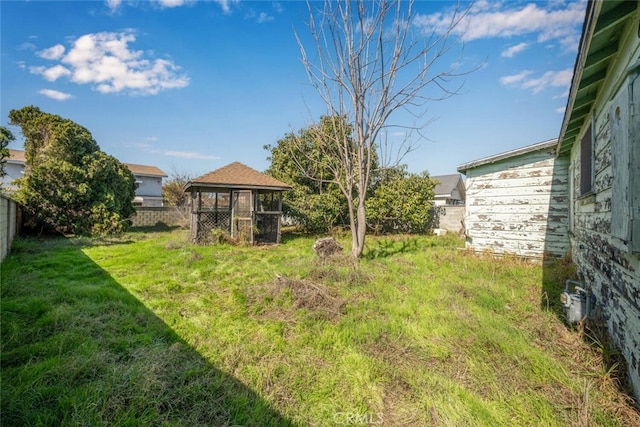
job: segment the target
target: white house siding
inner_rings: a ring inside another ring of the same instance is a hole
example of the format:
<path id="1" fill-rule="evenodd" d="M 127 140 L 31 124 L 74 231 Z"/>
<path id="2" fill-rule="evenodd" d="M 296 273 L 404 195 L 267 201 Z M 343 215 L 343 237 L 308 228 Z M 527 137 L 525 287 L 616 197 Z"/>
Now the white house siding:
<path id="1" fill-rule="evenodd" d="M 133 202 L 140 202 L 142 206 L 149 207 L 163 207 L 162 190 L 162 176 L 147 176 L 134 173 L 136 184 L 136 192 L 135 190 L 136 197 Z"/>
<path id="2" fill-rule="evenodd" d="M 563 256 L 568 252 L 569 240 L 567 235 L 568 219 L 568 176 L 566 159 L 555 159 L 555 145 L 547 148 L 502 159 L 498 161 L 473 167 L 466 171 L 466 219 L 467 247 L 477 251 L 489 250 L 495 253 L 509 253 L 525 257 L 541 258 L 547 255 Z"/>
<path id="3" fill-rule="evenodd" d="M 24 165 L 23 163 L 17 163 L 8 161 L 5 164 L 5 168 L 4 170 L 6 174 L 5 176 L 1 178 L 2 182 L 2 188 L 6 189 L 10 191 L 15 190 L 16 186 L 11 183 L 16 179 L 22 178 L 23 175 Z"/>
<path id="4" fill-rule="evenodd" d="M 582 279 L 594 292 L 597 299 L 597 305 L 607 324 L 609 332 L 628 364 L 629 374 L 636 397 L 640 399 L 640 254 L 632 249 L 629 242 L 612 236 L 612 205 L 621 201 L 614 201 L 614 193 L 623 196 L 623 201 L 640 194 L 640 76 L 638 68 L 627 76 L 627 68 L 640 58 L 640 44 L 637 34 L 638 22 L 637 18 L 627 28 L 625 35 L 621 38 L 618 59 L 609 69 L 607 78 L 596 99 L 593 114 L 595 118 L 594 132 L 593 195 L 580 198 L 580 139 L 592 122 L 588 119 L 570 153 L 572 180 L 571 196 L 572 222 L 571 237 L 573 260 Z M 631 91 L 631 98 L 624 101 L 631 108 L 627 128 L 629 139 L 626 144 L 629 150 L 634 150 L 635 157 L 628 151 L 620 154 L 620 145 L 612 141 L 613 127 L 611 106 L 615 104 L 621 91 Z M 618 179 L 624 176 L 632 178 L 621 187 L 617 186 Z M 617 165 L 611 160 L 615 157 L 626 160 Z M 637 225 L 639 211 L 636 205 L 635 220 Z"/>

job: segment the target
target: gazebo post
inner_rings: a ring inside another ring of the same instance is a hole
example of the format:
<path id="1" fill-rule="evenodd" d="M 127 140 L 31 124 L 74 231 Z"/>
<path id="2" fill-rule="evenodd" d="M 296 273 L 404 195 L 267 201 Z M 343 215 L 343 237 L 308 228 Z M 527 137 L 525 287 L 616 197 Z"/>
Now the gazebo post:
<path id="1" fill-rule="evenodd" d="M 281 213 L 278 215 L 277 224 L 277 231 L 276 242 L 278 245 L 281 241 L 281 228 L 282 208 L 282 191 L 278 191 L 278 211 Z"/>
<path id="2" fill-rule="evenodd" d="M 254 194 L 254 190 L 249 190 L 250 192 L 249 200 L 250 206 L 250 234 L 249 232 L 250 243 L 253 244 L 254 242 L 254 233 L 255 213 Z"/>
<path id="3" fill-rule="evenodd" d="M 196 220 L 196 233 L 193 240 L 197 241 L 200 233 L 201 221 L 202 202 L 201 193 L 201 188 L 197 188 L 197 204 L 196 209 L 197 207 Z"/>

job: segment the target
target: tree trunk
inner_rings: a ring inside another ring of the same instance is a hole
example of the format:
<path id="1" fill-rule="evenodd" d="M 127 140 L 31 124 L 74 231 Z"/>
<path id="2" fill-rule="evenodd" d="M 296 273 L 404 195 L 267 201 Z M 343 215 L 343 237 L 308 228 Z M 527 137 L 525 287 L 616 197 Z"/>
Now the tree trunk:
<path id="1" fill-rule="evenodd" d="M 364 201 L 364 197 L 359 197 L 357 207 L 355 226 L 351 231 L 352 233 L 352 245 L 351 256 L 356 259 L 360 258 L 363 252 L 364 248 L 366 232 L 366 213 Z"/>

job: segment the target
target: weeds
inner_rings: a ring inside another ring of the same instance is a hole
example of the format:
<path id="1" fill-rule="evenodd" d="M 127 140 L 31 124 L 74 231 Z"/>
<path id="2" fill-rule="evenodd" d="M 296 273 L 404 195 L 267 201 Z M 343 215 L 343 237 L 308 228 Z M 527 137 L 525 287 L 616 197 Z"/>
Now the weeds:
<path id="1" fill-rule="evenodd" d="M 148 231 L 105 241 L 74 239 L 18 239 L 1 270 L 2 424 L 173 425 L 334 425 L 340 414 L 356 414 L 359 420 L 392 425 L 640 425 L 640 417 L 628 395 L 621 392 L 624 369 L 620 356 L 593 325 L 581 332 L 568 329 L 552 309 L 547 311 L 544 296 L 564 273 L 514 258 L 499 259 L 458 250 L 462 242 L 454 237 L 370 238 L 367 256 L 356 265 L 348 256 L 317 261 L 312 250 L 313 238 L 285 233 L 282 244 L 266 247 L 223 244 L 208 246 L 191 245 L 184 230 Z"/>

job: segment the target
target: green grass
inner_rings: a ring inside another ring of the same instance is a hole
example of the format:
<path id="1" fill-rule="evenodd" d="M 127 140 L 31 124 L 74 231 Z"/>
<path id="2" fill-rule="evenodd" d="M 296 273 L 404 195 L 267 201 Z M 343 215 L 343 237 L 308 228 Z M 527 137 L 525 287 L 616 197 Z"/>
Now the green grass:
<path id="1" fill-rule="evenodd" d="M 313 238 L 286 234 L 281 246 L 192 246 L 182 230 L 155 232 L 131 232 L 118 239 L 17 239 L 10 256 L 1 264 L 2 425 L 367 425 L 632 425 L 640 418 L 597 352 L 558 319 L 555 300 L 547 295 L 562 284 L 563 264 L 544 267 L 515 259 L 496 259 L 459 250 L 461 242 L 453 237 L 369 237 L 365 255 L 357 266 L 343 256 L 320 263 L 312 252 Z"/>

